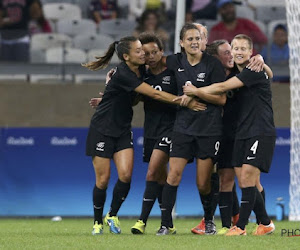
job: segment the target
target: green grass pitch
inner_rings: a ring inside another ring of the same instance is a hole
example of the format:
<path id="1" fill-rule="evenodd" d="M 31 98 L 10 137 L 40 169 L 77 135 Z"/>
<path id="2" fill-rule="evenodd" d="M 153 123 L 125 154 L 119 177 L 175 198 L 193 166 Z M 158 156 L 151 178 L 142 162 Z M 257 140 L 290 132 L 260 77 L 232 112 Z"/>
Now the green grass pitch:
<path id="1" fill-rule="evenodd" d="M 23 219 L 25 218 L 8 219 L 2 218 L 0 221 L 0 249 L 74 249 L 144 249 L 205 249 L 252 249 L 300 249 L 300 237 L 289 237 L 281 235 L 282 229 L 294 230 L 298 229 L 297 234 L 300 234 L 300 222 L 290 222 L 286 221 L 278 222 L 275 221 L 276 230 L 274 234 L 266 236 L 254 236 L 250 234 L 255 225 L 251 222 L 247 227 L 248 236 L 229 237 L 216 235 L 212 236 L 202 236 L 190 234 L 190 229 L 199 223 L 199 219 L 178 219 L 174 221 L 177 231 L 177 235 L 159 236 L 155 235 L 161 220 L 150 218 L 148 222 L 145 235 L 132 235 L 130 230 L 131 226 L 135 223 L 136 219 L 130 219 L 120 218 L 122 233 L 121 235 L 113 235 L 109 233 L 109 229 L 105 226 L 103 235 L 91 236 L 92 226 L 92 218 L 83 219 L 65 218 L 62 221 L 56 222 L 51 221 L 50 218 L 36 219 Z M 216 220 L 217 228 L 220 228 L 220 221 Z"/>

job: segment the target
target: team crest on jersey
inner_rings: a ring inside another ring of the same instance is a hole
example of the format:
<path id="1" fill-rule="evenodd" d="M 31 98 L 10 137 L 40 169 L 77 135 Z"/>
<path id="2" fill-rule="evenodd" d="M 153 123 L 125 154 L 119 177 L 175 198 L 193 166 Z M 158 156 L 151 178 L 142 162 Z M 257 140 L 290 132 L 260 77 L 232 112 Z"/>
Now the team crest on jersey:
<path id="1" fill-rule="evenodd" d="M 204 82 L 205 74 L 206 73 L 199 73 L 197 76 L 197 81 L 199 81 Z"/>
<path id="2" fill-rule="evenodd" d="M 162 78 L 162 84 L 170 84 L 170 76 L 166 76 Z"/>
<path id="3" fill-rule="evenodd" d="M 96 144 L 96 150 L 99 151 L 104 151 L 105 142 L 100 142 Z"/>

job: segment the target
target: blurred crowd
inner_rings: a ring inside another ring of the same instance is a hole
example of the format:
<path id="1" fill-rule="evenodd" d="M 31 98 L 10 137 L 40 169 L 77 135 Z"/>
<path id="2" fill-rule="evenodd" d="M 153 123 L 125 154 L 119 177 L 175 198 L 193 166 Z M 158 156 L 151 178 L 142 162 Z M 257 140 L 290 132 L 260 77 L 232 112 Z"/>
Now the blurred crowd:
<path id="1" fill-rule="evenodd" d="M 73 15 L 68 16 L 64 14 L 63 19 L 90 20 L 95 24 L 95 32 L 98 36 L 104 33 L 103 25 L 109 21 L 123 22 L 131 20 L 129 24 L 130 35 L 136 36 L 145 31 L 154 32 L 160 36 L 164 43 L 166 53 L 172 53 L 174 49 L 174 40 L 176 9 L 176 1 L 168 0 L 84 0 L 63 1 L 43 0 L 0 0 L 0 29 L 1 33 L 0 56 L 0 61 L 20 61 L 27 62 L 32 61 L 31 53 L 35 49 L 30 42 L 36 34 L 60 33 L 59 21 L 57 16 L 51 14 L 51 7 L 57 6 L 60 10 L 69 6 L 76 6 L 81 13 L 81 17 Z M 240 1 L 226 0 L 186 0 L 186 22 L 196 22 L 205 25 L 209 32 L 208 43 L 218 39 L 225 39 L 229 41 L 237 34 L 244 33 L 252 38 L 255 46 L 254 54 L 260 53 L 268 65 L 287 65 L 289 60 L 288 33 L 284 5 L 279 6 L 257 5 L 261 1 L 249 0 Z M 114 34 L 113 39 L 120 38 Z M 120 29 L 120 35 L 124 35 Z M 267 9 L 271 13 L 266 13 Z M 63 6 L 64 3 L 69 5 Z"/>

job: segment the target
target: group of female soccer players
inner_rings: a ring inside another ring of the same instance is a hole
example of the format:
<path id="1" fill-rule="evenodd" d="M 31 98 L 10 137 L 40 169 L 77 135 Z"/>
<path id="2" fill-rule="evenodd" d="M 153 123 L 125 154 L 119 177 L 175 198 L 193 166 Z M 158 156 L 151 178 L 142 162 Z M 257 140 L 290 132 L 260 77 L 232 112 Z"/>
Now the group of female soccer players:
<path id="1" fill-rule="evenodd" d="M 254 234 L 259 235 L 271 233 L 275 228 L 266 213 L 261 192 L 257 190 L 260 172 L 268 172 L 275 143 L 275 131 L 271 103 L 270 81 L 265 71 L 257 72 L 246 69 L 252 52 L 252 40 L 246 36 L 235 37 L 232 42 L 233 55 L 236 66 L 235 71 L 229 70 L 234 77 L 224 82 L 226 77 L 224 67 L 218 59 L 218 52 L 214 57 L 203 51 L 206 44 L 202 40 L 200 29 L 195 24 L 185 24 L 180 33 L 180 44 L 183 52 L 164 58 L 161 41 L 153 34 L 142 34 L 139 39 L 132 37 L 125 37 L 111 44 L 106 54 L 95 61 L 83 65 L 93 70 L 105 68 L 115 51 L 121 61 L 108 82 L 103 97 L 92 118 L 87 139 L 86 154 L 92 157 L 96 178 L 96 182 L 93 192 L 94 218 L 93 235 L 103 234 L 103 211 L 110 174 L 110 159 L 114 160 L 118 173 L 118 179 L 113 191 L 113 197 L 110 208 L 104 219 L 104 223 L 108 225 L 111 233 L 117 234 L 121 233 L 120 225 L 117 214 L 129 191 L 133 166 L 133 145 L 131 132 L 132 106 L 140 98 L 138 94 L 142 95 L 145 112 L 144 137 L 144 161 L 149 162 L 141 215 L 131 230 L 133 234 L 144 234 L 148 217 L 157 197 L 162 213 L 161 226 L 156 235 L 176 234 L 176 230 L 173 224 L 171 213 L 176 200 L 177 189 L 184 169 L 187 163 L 196 159 L 196 181 L 204 211 L 203 229 L 198 229 L 199 234 L 217 234 L 213 220 L 214 210 L 211 183 L 211 176 L 220 153 L 222 158 L 227 157 L 223 165 L 228 163 L 230 180 L 234 180 L 233 165 L 242 191 L 240 215 L 236 225 L 230 229 L 232 211 L 233 181 L 224 185 L 227 176 L 225 171 L 221 178 L 221 192 L 231 194 L 220 195 L 220 202 L 229 199 L 229 206 L 226 210 L 226 216 L 221 216 L 226 235 L 246 235 L 245 226 L 252 210 L 256 206 L 256 214 L 260 224 Z M 233 153 L 223 146 L 223 119 L 226 113 L 226 107 L 223 115 L 223 107 L 226 102 L 226 91 L 239 88 L 234 106 L 238 111 L 234 121 L 235 131 L 235 145 L 230 147 Z M 231 54 L 230 58 L 229 68 L 234 68 Z M 169 160 L 169 170 L 167 174 L 167 164 Z M 233 154 L 232 162 L 228 157 Z M 217 52 L 220 46 L 216 46 Z"/>

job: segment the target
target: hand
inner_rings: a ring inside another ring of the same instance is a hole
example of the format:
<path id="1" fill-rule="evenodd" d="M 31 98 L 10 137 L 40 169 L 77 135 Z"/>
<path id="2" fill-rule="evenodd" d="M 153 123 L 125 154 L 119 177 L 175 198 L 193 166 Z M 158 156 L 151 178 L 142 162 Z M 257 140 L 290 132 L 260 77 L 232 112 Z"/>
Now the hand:
<path id="1" fill-rule="evenodd" d="M 196 91 L 197 91 L 197 86 L 196 88 L 193 84 L 190 84 L 183 86 L 183 90 L 184 94 L 188 95 L 189 96 L 194 96 Z"/>
<path id="2" fill-rule="evenodd" d="M 172 100 L 174 101 L 181 100 L 180 106 L 184 106 L 189 108 L 195 111 L 203 111 L 207 109 L 207 105 L 203 103 L 201 103 L 190 97 L 185 96 L 187 95 L 181 95 L 183 96 L 179 96 Z M 191 98 L 190 99 L 187 105 L 182 105 L 183 100 L 187 101 L 187 98 Z"/>
<path id="3" fill-rule="evenodd" d="M 263 58 L 260 54 L 256 55 L 251 58 L 250 57 L 249 64 L 245 67 L 251 70 L 252 71 L 259 72 L 263 70 L 264 62 Z"/>
<path id="4" fill-rule="evenodd" d="M 116 69 L 114 68 L 113 68 L 107 72 L 106 77 L 106 84 L 108 84 L 108 83 L 111 79 L 112 75 L 115 73 Z"/>
<path id="5" fill-rule="evenodd" d="M 181 102 L 180 101 L 180 106 L 182 106 L 187 107 L 189 103 L 192 99 L 192 97 L 188 97 L 187 95 L 181 95 L 183 96 L 179 96 L 172 100 L 175 101 L 180 100 Z"/>
<path id="6" fill-rule="evenodd" d="M 192 110 L 195 111 L 203 111 L 207 109 L 207 108 L 206 104 L 199 102 L 194 99 L 192 99 L 189 103 L 187 107 Z"/>
<path id="7" fill-rule="evenodd" d="M 91 98 L 91 100 L 89 102 L 90 106 L 95 109 L 99 104 L 102 100 L 102 98 Z"/>
<path id="8" fill-rule="evenodd" d="M 101 92 L 99 92 L 100 98 L 91 98 L 91 100 L 89 102 L 90 106 L 95 109 L 99 104 L 102 100 L 103 93 Z"/>

